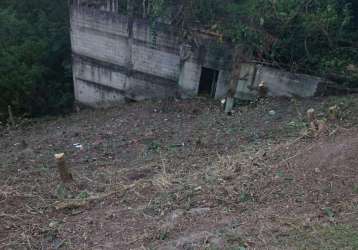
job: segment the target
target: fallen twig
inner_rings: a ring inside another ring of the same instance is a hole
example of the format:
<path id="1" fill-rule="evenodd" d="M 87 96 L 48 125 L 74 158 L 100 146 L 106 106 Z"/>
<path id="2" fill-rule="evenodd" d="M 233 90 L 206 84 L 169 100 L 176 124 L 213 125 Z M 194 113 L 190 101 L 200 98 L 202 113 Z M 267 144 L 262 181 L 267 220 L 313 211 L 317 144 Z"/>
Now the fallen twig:
<path id="1" fill-rule="evenodd" d="M 1 212 L 0 217 L 4 217 L 9 218 L 15 220 L 20 220 L 22 219 L 17 216 L 3 213 L 2 214 Z"/>
<path id="2" fill-rule="evenodd" d="M 306 149 L 300 151 L 296 154 L 288 158 L 281 161 L 278 165 L 280 165 L 284 162 L 288 162 L 293 159 L 298 157 L 299 156 L 312 149 L 315 145 L 314 144 L 309 147 L 304 148 Z"/>
<path id="3" fill-rule="evenodd" d="M 113 191 L 106 194 L 99 195 L 90 197 L 85 199 L 70 199 L 62 201 L 55 202 L 53 205 L 56 209 L 56 210 L 69 209 L 74 209 L 86 206 L 87 205 L 91 202 L 105 199 L 120 192 L 124 192 L 120 196 L 124 196 L 128 190 L 132 188 L 135 184 L 131 184 L 133 185 L 126 186 L 122 189 Z"/>

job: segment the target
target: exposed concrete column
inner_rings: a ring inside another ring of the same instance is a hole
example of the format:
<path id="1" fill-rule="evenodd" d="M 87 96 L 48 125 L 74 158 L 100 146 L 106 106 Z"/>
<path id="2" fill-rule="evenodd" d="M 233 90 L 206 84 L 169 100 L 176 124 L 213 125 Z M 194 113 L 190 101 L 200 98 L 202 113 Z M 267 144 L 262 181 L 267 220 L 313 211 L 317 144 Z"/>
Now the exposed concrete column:
<path id="1" fill-rule="evenodd" d="M 70 8 L 75 8 L 73 7 L 79 8 L 80 6 L 80 0 L 68 0 L 68 3 L 70 4 L 68 4 Z"/>
<path id="2" fill-rule="evenodd" d="M 234 46 L 234 54 L 232 64 L 231 76 L 230 77 L 229 86 L 226 100 L 225 113 L 230 114 L 231 114 L 232 110 L 234 106 L 234 101 L 238 86 L 241 74 L 242 74 L 242 66 L 244 59 L 244 53 L 243 49 L 238 46 Z"/>
<path id="3" fill-rule="evenodd" d="M 118 8 L 118 1 L 120 0 L 106 0 L 105 4 L 104 4 L 103 8 L 105 11 L 117 13 L 119 11 Z"/>
<path id="4" fill-rule="evenodd" d="M 181 89 L 183 92 L 184 97 L 189 97 L 197 95 L 199 86 L 201 71 L 201 65 L 195 63 L 191 60 L 193 55 L 191 46 L 187 44 L 184 44 L 180 46 L 180 66 L 179 85 Z"/>
<path id="5" fill-rule="evenodd" d="M 127 69 L 129 70 L 128 74 L 131 75 L 133 68 L 133 62 L 132 53 L 133 45 L 134 37 L 133 39 L 134 33 L 133 35 L 134 16 L 134 9 L 133 0 L 127 0 L 127 4 L 128 22 L 127 29 L 128 33 L 127 46 Z"/>
<path id="6" fill-rule="evenodd" d="M 119 11 L 119 0 L 116 0 L 115 3 L 116 13 L 120 12 Z"/>
<path id="7" fill-rule="evenodd" d="M 121 52 L 126 54 L 125 64 L 126 72 L 124 73 L 126 77 L 126 79 L 124 83 L 124 89 L 126 89 L 129 85 L 130 87 L 130 82 L 133 71 L 134 66 L 133 61 L 133 48 L 134 36 L 133 32 L 134 20 L 134 9 L 133 0 L 127 0 L 127 35 L 126 44 L 127 50 Z"/>
<path id="8" fill-rule="evenodd" d="M 220 70 L 219 72 L 216 89 L 215 98 L 221 98 L 226 97 L 228 90 L 228 84 L 230 77 L 230 71 L 228 70 Z"/>
<path id="9" fill-rule="evenodd" d="M 118 1 L 120 0 L 110 0 L 111 2 L 111 12 L 118 13 L 119 9 L 118 8 Z"/>

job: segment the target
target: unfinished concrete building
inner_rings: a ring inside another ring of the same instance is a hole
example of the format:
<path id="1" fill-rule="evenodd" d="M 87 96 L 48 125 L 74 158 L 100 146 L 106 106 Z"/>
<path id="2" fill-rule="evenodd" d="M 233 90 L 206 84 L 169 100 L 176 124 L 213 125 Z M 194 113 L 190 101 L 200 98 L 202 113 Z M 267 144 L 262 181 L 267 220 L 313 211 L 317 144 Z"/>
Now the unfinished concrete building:
<path id="1" fill-rule="evenodd" d="M 163 22 L 156 23 L 155 27 L 145 18 L 134 18 L 121 13 L 121 0 L 70 0 L 71 36 L 73 59 L 73 74 L 76 100 L 80 103 L 95 107 L 119 104 L 131 100 L 157 99 L 175 96 L 184 98 L 199 95 L 204 95 L 214 98 L 221 98 L 226 96 L 228 89 L 232 57 L 231 50 L 226 44 L 219 41 L 215 36 L 199 31 L 195 43 L 184 42 L 170 24 Z M 303 75 L 293 74 L 276 69 L 253 63 L 245 63 L 241 70 L 241 76 L 236 92 L 236 98 L 249 99 L 257 95 L 257 87 L 263 80 L 269 89 L 268 94 L 272 96 L 294 96 L 309 97 L 316 93 L 322 79 Z"/>

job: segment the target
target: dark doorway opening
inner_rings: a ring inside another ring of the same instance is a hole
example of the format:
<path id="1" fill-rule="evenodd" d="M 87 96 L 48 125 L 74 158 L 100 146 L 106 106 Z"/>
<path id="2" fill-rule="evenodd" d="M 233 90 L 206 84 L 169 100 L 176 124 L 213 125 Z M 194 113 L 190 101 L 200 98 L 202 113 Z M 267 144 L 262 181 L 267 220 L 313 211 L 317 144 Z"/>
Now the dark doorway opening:
<path id="1" fill-rule="evenodd" d="M 208 96 L 214 98 L 216 93 L 217 82 L 219 73 L 219 71 L 212 69 L 203 67 L 202 70 L 200 81 L 198 94 L 204 96 Z"/>

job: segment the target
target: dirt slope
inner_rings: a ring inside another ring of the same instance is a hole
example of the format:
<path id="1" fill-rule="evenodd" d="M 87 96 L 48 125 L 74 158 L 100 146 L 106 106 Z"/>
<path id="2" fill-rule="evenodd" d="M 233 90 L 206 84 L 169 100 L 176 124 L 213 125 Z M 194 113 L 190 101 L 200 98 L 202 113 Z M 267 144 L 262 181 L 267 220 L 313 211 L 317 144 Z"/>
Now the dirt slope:
<path id="1" fill-rule="evenodd" d="M 67 117 L 32 120 L 14 130 L 2 129 L 0 136 L 0 239 L 0 249 L 227 249 L 323 249 L 358 248 L 357 220 L 358 216 L 358 147 L 357 124 L 358 96 L 297 101 L 285 100 L 271 100 L 238 108 L 232 117 L 224 116 L 219 104 L 206 100 L 152 102 L 132 104 L 121 108 L 95 111 L 87 110 Z M 339 105 L 341 118 L 338 122 L 329 122 L 329 135 L 318 138 L 312 138 L 302 135 L 308 129 L 303 115 L 308 108 L 315 107 L 320 118 L 325 117 L 328 107 L 335 104 Z M 65 152 L 75 179 L 75 184 L 65 186 L 60 183 L 57 173 L 53 154 Z M 56 209 L 59 204 L 69 205 L 75 201 L 81 206 Z"/>

